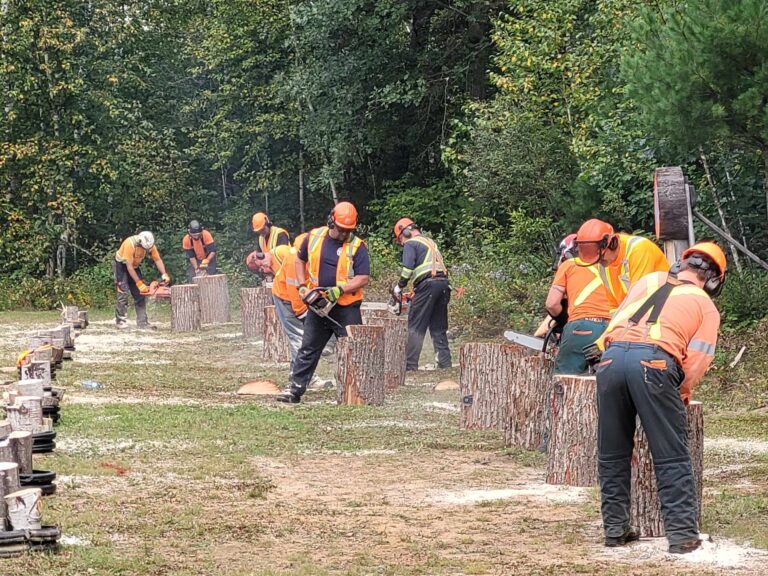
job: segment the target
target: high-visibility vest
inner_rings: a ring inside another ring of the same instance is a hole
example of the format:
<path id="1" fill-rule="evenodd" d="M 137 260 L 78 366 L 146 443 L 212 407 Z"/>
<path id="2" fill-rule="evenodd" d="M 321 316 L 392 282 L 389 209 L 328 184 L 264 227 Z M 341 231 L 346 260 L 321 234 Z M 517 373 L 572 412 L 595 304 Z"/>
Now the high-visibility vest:
<path id="1" fill-rule="evenodd" d="M 297 258 L 297 251 L 291 247 L 289 254 L 285 258 L 275 275 L 272 290 L 273 294 L 282 300 L 290 302 L 295 315 L 300 316 L 307 311 L 307 306 L 302 300 L 298 293 L 299 283 L 296 276 L 295 265 Z"/>
<path id="2" fill-rule="evenodd" d="M 310 289 L 319 287 L 319 275 L 323 242 L 329 231 L 328 227 L 320 227 L 311 231 L 308 242 L 308 282 Z M 354 235 L 350 235 L 342 246 L 336 269 L 336 286 L 345 286 L 355 275 L 353 265 L 354 257 L 363 242 Z M 346 292 L 338 299 L 338 304 L 344 306 L 363 300 L 363 289 L 358 289 L 351 292 Z"/>
<path id="3" fill-rule="evenodd" d="M 268 252 L 273 250 L 277 247 L 280 234 L 285 234 L 288 241 L 290 240 L 288 232 L 284 229 L 274 225 L 271 225 L 269 237 L 266 240 L 261 234 L 258 238 L 259 246 L 261 252 Z"/>
<path id="4" fill-rule="evenodd" d="M 447 270 L 440 252 L 433 240 L 422 235 L 419 235 L 407 240 L 406 243 L 411 242 L 416 242 L 426 247 L 426 251 L 424 259 L 413 269 L 412 276 L 413 281 L 417 280 L 428 273 L 431 277 L 435 277 L 438 273 L 447 274 Z"/>
<path id="5" fill-rule="evenodd" d="M 600 275 L 609 295 L 613 300 L 614 307 L 620 305 L 628 293 L 632 283 L 648 273 L 655 272 L 665 272 L 669 270 L 669 265 L 658 247 L 646 238 L 624 234 L 619 234 L 620 251 L 622 258 L 618 264 L 619 268 L 618 281 L 612 278 L 611 270 L 615 268 L 616 262 L 607 268 L 599 264 Z M 658 253 L 649 259 L 650 266 L 643 270 L 630 269 L 630 256 L 638 250 L 647 249 Z"/>

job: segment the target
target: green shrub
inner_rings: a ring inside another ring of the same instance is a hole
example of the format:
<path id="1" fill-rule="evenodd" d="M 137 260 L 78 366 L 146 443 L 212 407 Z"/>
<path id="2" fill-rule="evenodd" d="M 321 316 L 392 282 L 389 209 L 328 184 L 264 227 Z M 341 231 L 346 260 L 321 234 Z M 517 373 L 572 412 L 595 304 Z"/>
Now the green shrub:
<path id="1" fill-rule="evenodd" d="M 724 286 L 722 294 L 715 302 L 720 311 L 722 324 L 725 329 L 738 329 L 750 327 L 758 321 L 768 316 L 766 306 L 768 302 L 768 273 L 761 271 L 746 271 L 739 277 L 735 273 L 730 274 Z"/>

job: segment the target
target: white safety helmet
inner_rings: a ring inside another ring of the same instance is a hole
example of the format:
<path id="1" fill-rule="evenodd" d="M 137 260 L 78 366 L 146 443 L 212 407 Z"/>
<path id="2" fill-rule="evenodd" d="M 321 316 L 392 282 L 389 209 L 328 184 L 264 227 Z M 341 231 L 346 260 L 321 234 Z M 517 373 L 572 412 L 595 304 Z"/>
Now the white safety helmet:
<path id="1" fill-rule="evenodd" d="M 147 231 L 143 231 L 138 234 L 139 243 L 142 247 L 147 250 L 151 250 L 155 244 L 155 240 L 154 236 L 151 232 Z"/>

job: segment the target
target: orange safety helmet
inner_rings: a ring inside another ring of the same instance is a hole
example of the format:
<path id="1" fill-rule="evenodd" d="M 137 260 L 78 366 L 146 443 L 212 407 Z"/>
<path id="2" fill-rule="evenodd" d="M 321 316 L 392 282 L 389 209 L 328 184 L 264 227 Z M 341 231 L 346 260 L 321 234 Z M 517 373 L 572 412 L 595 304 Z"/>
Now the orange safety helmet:
<path id="1" fill-rule="evenodd" d="M 607 245 L 607 242 L 614 233 L 613 227 L 609 224 L 598 219 L 590 219 L 582 224 L 577 233 L 575 241 L 578 243 L 584 242 L 586 243 L 595 242 L 599 243 L 605 241 Z"/>
<path id="2" fill-rule="evenodd" d="M 330 217 L 331 223 L 338 228 L 346 230 L 353 230 L 357 227 L 358 214 L 355 207 L 352 203 L 344 201 L 337 204 L 331 212 Z"/>
<path id="3" fill-rule="evenodd" d="M 253 215 L 252 220 L 252 225 L 253 231 L 257 233 L 261 231 L 265 226 L 270 224 L 269 218 L 264 212 L 258 212 Z"/>
<path id="4" fill-rule="evenodd" d="M 720 274 L 719 277 L 720 282 L 724 281 L 727 268 L 727 262 L 725 254 L 719 246 L 713 242 L 700 242 L 690 247 L 683 252 L 681 257 L 682 261 L 687 259 L 695 254 L 703 254 L 707 256 L 717 265 Z"/>
<path id="5" fill-rule="evenodd" d="M 291 247 L 287 245 L 279 245 L 271 251 L 274 260 L 278 268 L 282 266 L 285 260 L 291 251 Z"/>
<path id="6" fill-rule="evenodd" d="M 305 239 L 308 235 L 308 234 L 309 233 L 305 232 L 295 238 L 293 244 L 293 248 L 297 251 L 299 251 Z"/>
<path id="7" fill-rule="evenodd" d="M 405 231 L 413 227 L 416 224 L 409 218 L 405 217 L 400 219 L 395 223 L 394 228 L 394 235 L 397 241 L 399 239 L 401 234 Z"/>

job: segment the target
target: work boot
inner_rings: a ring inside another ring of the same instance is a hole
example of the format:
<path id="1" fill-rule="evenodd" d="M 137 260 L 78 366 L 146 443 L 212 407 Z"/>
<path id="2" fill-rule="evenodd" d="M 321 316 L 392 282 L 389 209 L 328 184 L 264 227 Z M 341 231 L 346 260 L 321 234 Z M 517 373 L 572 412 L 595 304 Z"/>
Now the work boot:
<path id="1" fill-rule="evenodd" d="M 127 322 L 123 321 L 117 321 L 116 323 L 116 327 L 121 330 L 129 328 Z"/>
<path id="2" fill-rule="evenodd" d="M 155 331 L 158 329 L 156 325 L 151 324 L 147 322 L 147 323 L 138 324 L 137 327 L 140 330 L 148 330 Z"/>
<path id="3" fill-rule="evenodd" d="M 694 551 L 700 547 L 702 543 L 702 539 L 696 538 L 677 544 L 671 544 L 668 551 L 672 554 L 686 554 Z"/>
<path id="4" fill-rule="evenodd" d="M 278 402 L 290 404 L 297 404 L 301 402 L 301 396 L 295 394 L 289 390 L 289 391 L 280 394 L 275 397 L 275 400 Z"/>
<path id="5" fill-rule="evenodd" d="M 640 538 L 640 531 L 634 528 L 628 528 L 621 536 L 613 537 L 606 536 L 604 544 L 607 547 L 618 547 L 623 546 L 631 542 L 638 541 Z"/>

